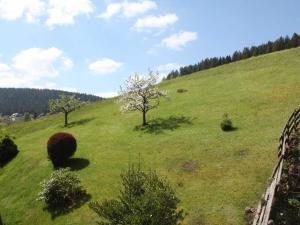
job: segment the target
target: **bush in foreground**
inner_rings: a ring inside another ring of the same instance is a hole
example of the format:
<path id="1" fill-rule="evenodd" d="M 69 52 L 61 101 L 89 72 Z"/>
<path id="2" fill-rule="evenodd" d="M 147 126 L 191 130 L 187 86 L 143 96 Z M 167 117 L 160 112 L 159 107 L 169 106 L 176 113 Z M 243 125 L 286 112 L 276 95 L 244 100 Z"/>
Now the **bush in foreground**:
<path id="1" fill-rule="evenodd" d="M 75 152 L 77 147 L 77 143 L 75 138 L 71 134 L 62 132 L 59 132 L 50 137 L 47 143 L 48 157 L 52 162 L 54 166 L 59 166 L 65 163 L 70 157 L 74 155 Z"/>
<path id="2" fill-rule="evenodd" d="M 42 190 L 38 195 L 38 200 L 45 202 L 48 208 L 53 209 L 57 209 L 70 208 L 75 205 L 82 197 L 86 196 L 86 192 L 80 184 L 80 180 L 75 174 L 71 172 L 69 168 L 63 168 L 65 169 L 60 169 L 53 172 L 49 178 L 41 183 Z"/>
<path id="3" fill-rule="evenodd" d="M 223 116 L 223 119 L 220 125 L 222 130 L 225 131 L 230 131 L 234 130 L 234 129 L 231 119 L 230 119 L 228 114 L 226 112 Z"/>
<path id="4" fill-rule="evenodd" d="M 0 142 L 0 167 L 2 167 L 8 162 L 15 157 L 18 153 L 19 152 L 17 146 L 12 139 L 8 136 L 4 136 Z"/>
<path id="5" fill-rule="evenodd" d="M 102 220 L 99 224 L 106 225 L 128 224 L 133 225 L 139 225 L 143 224 L 152 225 L 177 225 L 184 217 L 183 210 L 178 210 L 177 206 L 180 201 L 175 195 L 174 191 L 165 180 L 162 179 L 154 172 L 145 173 L 139 169 L 137 169 L 132 166 L 125 174 L 121 175 L 123 187 L 117 200 L 106 200 L 101 203 L 95 202 L 90 203 L 90 208 L 95 211 Z"/>

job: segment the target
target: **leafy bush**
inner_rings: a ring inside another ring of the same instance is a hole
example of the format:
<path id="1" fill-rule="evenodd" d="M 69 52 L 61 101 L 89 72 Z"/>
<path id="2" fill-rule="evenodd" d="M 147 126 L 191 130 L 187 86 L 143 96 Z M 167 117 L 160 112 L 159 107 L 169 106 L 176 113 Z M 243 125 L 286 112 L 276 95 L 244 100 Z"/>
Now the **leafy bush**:
<path id="1" fill-rule="evenodd" d="M 0 142 L 0 167 L 4 166 L 5 164 L 15 157 L 18 153 L 19 152 L 17 146 L 10 137 L 6 135 L 6 136 L 3 137 Z"/>
<path id="2" fill-rule="evenodd" d="M 147 174 L 139 169 L 136 169 L 132 166 L 126 173 L 121 176 L 123 187 L 117 200 L 106 200 L 101 203 L 95 202 L 90 203 L 90 208 L 95 211 L 102 220 L 99 224 L 107 225 L 110 224 L 124 224 L 139 225 L 143 224 L 168 225 L 177 225 L 184 217 L 183 210 L 178 210 L 177 206 L 180 201 L 175 195 L 175 193 L 166 181 L 158 177 L 156 173 L 151 171 Z"/>
<path id="3" fill-rule="evenodd" d="M 70 134 L 69 133 L 59 132 L 50 137 L 47 144 L 48 156 L 48 157 L 52 162 L 54 166 L 59 166 L 66 162 L 75 152 L 77 147 L 77 143 L 75 138 Z"/>
<path id="4" fill-rule="evenodd" d="M 220 125 L 222 130 L 225 131 L 229 131 L 234 130 L 234 129 L 231 119 L 230 119 L 228 114 L 226 112 L 223 116 L 223 119 Z"/>
<path id="5" fill-rule="evenodd" d="M 42 191 L 38 195 L 38 199 L 36 200 L 44 201 L 48 207 L 53 209 L 58 208 L 69 208 L 76 205 L 76 201 L 86 195 L 86 192 L 80 184 L 80 180 L 75 174 L 71 172 L 69 168 L 63 168 L 53 172 L 49 178 L 49 179 L 45 180 L 41 183 Z"/>

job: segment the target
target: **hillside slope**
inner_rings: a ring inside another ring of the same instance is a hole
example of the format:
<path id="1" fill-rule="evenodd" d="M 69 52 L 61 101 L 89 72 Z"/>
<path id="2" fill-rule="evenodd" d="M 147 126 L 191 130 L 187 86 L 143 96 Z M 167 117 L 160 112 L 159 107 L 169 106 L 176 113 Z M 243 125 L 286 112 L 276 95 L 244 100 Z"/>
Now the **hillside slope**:
<path id="1" fill-rule="evenodd" d="M 129 162 L 138 162 L 140 157 L 143 168 L 156 170 L 163 176 L 167 176 L 182 201 L 181 206 L 190 214 L 186 217 L 185 224 L 233 225 L 244 224 L 244 207 L 251 205 L 256 206 L 269 177 L 276 158 L 278 139 L 281 129 L 294 108 L 299 105 L 300 87 L 300 48 L 297 48 L 234 63 L 162 83 L 159 87 L 168 91 L 170 98 L 162 101 L 160 108 L 149 113 L 150 120 L 157 123 L 156 129 L 145 131 L 138 131 L 133 128 L 141 122 L 141 116 L 136 113 L 121 114 L 114 98 L 90 105 L 70 114 L 70 121 L 76 122 L 69 129 L 62 128 L 63 116 L 58 114 L 27 123 L 14 125 L 9 128 L 9 132 L 14 136 L 21 152 L 17 157 L 0 172 L 0 209 L 2 217 L 9 224 L 41 224 L 46 225 L 57 224 L 61 225 L 94 224 L 97 218 L 86 204 L 70 213 L 54 218 L 47 212 L 43 210 L 43 204 L 35 200 L 39 189 L 39 183 L 52 172 L 52 165 L 46 158 L 46 143 L 49 136 L 58 131 L 72 132 L 78 141 L 78 150 L 75 157 L 84 159 L 85 165 L 77 165 L 76 170 L 88 192 L 92 195 L 92 200 L 100 200 L 117 196 L 120 185 L 120 172 L 127 168 Z M 222 132 L 219 125 L 224 112 L 230 114 L 237 129 L 233 132 Z M 182 93 L 176 93 L 180 87 L 189 91 Z"/>

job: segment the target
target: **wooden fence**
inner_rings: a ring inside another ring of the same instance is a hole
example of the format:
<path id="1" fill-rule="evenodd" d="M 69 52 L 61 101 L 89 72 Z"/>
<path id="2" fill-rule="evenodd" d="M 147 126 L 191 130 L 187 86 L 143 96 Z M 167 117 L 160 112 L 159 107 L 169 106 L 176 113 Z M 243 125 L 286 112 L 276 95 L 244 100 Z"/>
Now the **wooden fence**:
<path id="1" fill-rule="evenodd" d="M 291 134 L 298 126 L 300 122 L 300 107 L 293 112 L 285 126 L 279 139 L 278 159 L 272 173 L 270 184 L 266 190 L 257 208 L 255 216 L 252 225 L 268 225 L 271 210 L 274 198 L 278 184 L 279 184 L 282 172 L 283 160 L 285 154 L 286 146 L 288 140 Z"/>

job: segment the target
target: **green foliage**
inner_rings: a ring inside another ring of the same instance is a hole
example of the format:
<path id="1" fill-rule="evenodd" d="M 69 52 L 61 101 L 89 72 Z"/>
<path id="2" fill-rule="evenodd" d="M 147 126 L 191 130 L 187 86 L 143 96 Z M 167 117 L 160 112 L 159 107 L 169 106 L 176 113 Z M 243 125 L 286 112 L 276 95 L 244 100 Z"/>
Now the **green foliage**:
<path id="1" fill-rule="evenodd" d="M 228 114 L 226 113 L 223 115 L 223 119 L 220 125 L 222 130 L 225 131 L 230 131 L 234 129 L 234 127 L 233 127 L 231 119 L 230 119 Z"/>
<path id="2" fill-rule="evenodd" d="M 77 143 L 76 140 L 73 135 L 64 132 L 60 132 L 55 134 L 50 137 L 47 143 L 47 147 L 48 157 L 52 162 L 54 166 L 59 166 L 64 164 L 70 157 L 74 155 L 75 152 L 77 147 Z"/>
<path id="3" fill-rule="evenodd" d="M 299 159 L 300 151 L 300 145 L 299 147 L 300 139 L 300 135 L 299 130 L 297 130 L 291 134 L 287 142 L 287 146 L 284 159 L 284 165 L 282 171 L 282 176 L 276 192 L 275 201 L 270 217 L 276 222 L 276 225 L 289 225 L 300 224 L 300 204 L 298 192 L 299 188 L 300 168 L 300 157 Z"/>
<path id="4" fill-rule="evenodd" d="M 1 141 L 0 142 L 0 167 L 4 166 L 5 164 L 15 157 L 18 153 L 19 152 L 17 146 L 14 142 L 10 137 L 6 135 L 7 136 L 2 137 Z"/>
<path id="5" fill-rule="evenodd" d="M 273 212 L 272 218 L 276 223 L 274 224 L 279 225 L 293 225 L 300 224 L 300 203 L 298 199 L 294 198 L 284 199 L 286 200 L 281 199 L 279 200 L 277 199 L 275 203 L 273 208 L 277 210 L 276 211 L 275 213 Z"/>
<path id="6" fill-rule="evenodd" d="M 0 88 L 0 112 L 4 115 L 10 115 L 14 113 L 19 113 L 23 114 L 27 112 L 38 115 L 42 113 L 49 113 L 49 107 L 48 103 L 51 99 L 55 99 L 59 98 L 59 96 L 63 94 L 68 95 L 75 95 L 75 97 L 80 99 L 86 102 L 88 101 L 93 102 L 100 100 L 101 98 L 91 95 L 76 93 L 62 91 L 56 90 L 40 89 L 22 88 Z"/>
<path id="7" fill-rule="evenodd" d="M 65 169 L 60 169 L 53 172 L 50 177 L 42 182 L 41 185 L 42 190 L 38 194 L 37 200 L 45 202 L 48 208 L 54 209 L 57 208 L 64 208 L 71 207 L 75 205 L 77 200 L 81 198 L 86 195 L 86 191 L 83 188 L 80 183 L 81 183 L 78 177 L 72 172 L 71 172 L 69 168 L 63 168 Z"/>
<path id="8" fill-rule="evenodd" d="M 27 111 L 24 115 L 24 122 L 32 121 L 31 120 L 31 116 Z"/>
<path id="9" fill-rule="evenodd" d="M 176 196 L 174 191 L 166 181 L 158 177 L 157 173 L 152 171 L 146 173 L 132 166 L 128 170 L 125 174 L 121 175 L 123 187 L 120 193 L 120 197 L 116 200 L 106 200 L 101 203 L 95 202 L 91 203 L 90 206 L 103 220 L 98 224 L 107 225 L 120 225 L 124 224 L 137 225 L 175 225 L 180 223 L 178 222 L 184 219 L 183 210 L 178 210 L 177 208 L 180 201 Z"/>

